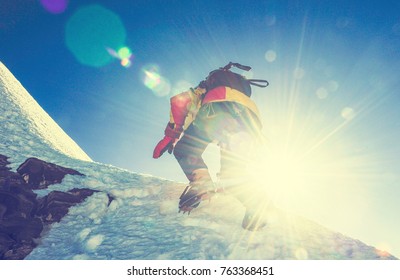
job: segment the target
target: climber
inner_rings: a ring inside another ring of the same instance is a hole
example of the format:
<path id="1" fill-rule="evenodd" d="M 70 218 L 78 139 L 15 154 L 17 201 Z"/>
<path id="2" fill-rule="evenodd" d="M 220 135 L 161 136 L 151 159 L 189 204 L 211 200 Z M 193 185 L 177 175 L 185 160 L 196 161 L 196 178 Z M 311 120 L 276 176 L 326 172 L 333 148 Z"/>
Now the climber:
<path id="1" fill-rule="evenodd" d="M 251 85 L 266 87 L 269 83 L 265 80 L 247 79 L 243 76 L 229 70 L 233 66 L 246 71 L 252 68 L 236 63 L 230 63 L 226 66 L 213 71 L 196 87 L 174 96 L 170 100 L 171 107 L 170 120 L 165 129 L 165 136 L 156 146 L 153 153 L 153 158 L 158 158 L 166 151 L 173 153 L 178 162 L 189 181 L 189 184 L 181 195 L 179 203 L 179 211 L 190 212 L 199 205 L 202 200 L 208 199 L 216 193 L 216 187 L 211 177 L 207 166 L 202 158 L 202 154 L 210 143 L 215 143 L 220 147 L 221 161 L 221 168 L 219 174 L 219 182 L 246 207 L 246 213 L 242 224 L 243 228 L 250 230 L 258 230 L 264 225 L 259 214 L 263 202 L 260 190 L 256 190 L 256 186 L 247 186 L 246 171 L 250 148 L 260 142 L 262 138 L 261 130 L 262 126 L 258 108 L 250 98 L 251 94 Z"/>

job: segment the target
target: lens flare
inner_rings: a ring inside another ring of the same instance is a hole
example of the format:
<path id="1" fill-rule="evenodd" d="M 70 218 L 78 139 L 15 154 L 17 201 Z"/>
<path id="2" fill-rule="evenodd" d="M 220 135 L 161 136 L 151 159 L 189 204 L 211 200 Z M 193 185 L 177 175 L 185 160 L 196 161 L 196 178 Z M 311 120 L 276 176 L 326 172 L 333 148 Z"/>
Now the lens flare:
<path id="1" fill-rule="evenodd" d="M 161 77 L 158 73 L 149 71 L 148 70 L 144 70 L 145 74 L 145 77 L 144 82 L 147 87 L 151 89 L 153 89 L 157 87 L 161 82 Z"/>
<path id="2" fill-rule="evenodd" d="M 123 58 L 125 59 L 121 59 L 121 65 L 126 68 L 129 68 L 132 64 L 131 60 L 128 58 Z"/>
<path id="3" fill-rule="evenodd" d="M 265 54 L 265 59 L 269 62 L 271 63 L 275 61 L 277 56 L 276 52 L 272 50 L 268 50 Z"/>
<path id="4" fill-rule="evenodd" d="M 132 64 L 133 55 L 131 51 L 128 47 L 123 47 L 121 48 L 117 51 L 111 48 L 107 47 L 106 48 L 107 52 L 113 57 L 119 60 L 121 65 L 126 68 L 129 68 Z"/>
<path id="5" fill-rule="evenodd" d="M 67 8 L 68 4 L 68 0 L 40 0 L 41 5 L 49 12 L 55 14 L 59 14 L 64 12 Z"/>
<path id="6" fill-rule="evenodd" d="M 119 49 L 117 53 L 119 57 L 121 60 L 125 59 L 129 59 L 132 55 L 132 54 L 131 50 L 127 47 L 123 47 Z"/>
<path id="7" fill-rule="evenodd" d="M 118 15 L 111 11 L 99 5 L 89 5 L 78 10 L 68 21 L 66 27 L 66 43 L 68 48 L 74 55 L 79 62 L 85 65 L 96 67 L 101 67 L 106 65 L 112 61 L 109 49 L 115 50 L 125 45 L 126 33 L 125 28 Z"/>
<path id="8" fill-rule="evenodd" d="M 171 90 L 171 86 L 168 80 L 159 73 L 159 69 L 158 66 L 154 65 L 149 65 L 142 68 L 143 78 L 143 82 L 146 87 L 152 90 L 153 93 L 158 96 L 168 96 Z"/>
<path id="9" fill-rule="evenodd" d="M 328 97 L 329 93 L 327 89 L 323 87 L 321 87 L 317 89 L 316 94 L 319 99 L 326 99 Z"/>
<path id="10" fill-rule="evenodd" d="M 346 120 L 348 121 L 352 120 L 355 116 L 356 115 L 354 109 L 353 109 L 349 107 L 344 107 L 346 108 L 343 108 L 341 112 L 341 116 Z"/>

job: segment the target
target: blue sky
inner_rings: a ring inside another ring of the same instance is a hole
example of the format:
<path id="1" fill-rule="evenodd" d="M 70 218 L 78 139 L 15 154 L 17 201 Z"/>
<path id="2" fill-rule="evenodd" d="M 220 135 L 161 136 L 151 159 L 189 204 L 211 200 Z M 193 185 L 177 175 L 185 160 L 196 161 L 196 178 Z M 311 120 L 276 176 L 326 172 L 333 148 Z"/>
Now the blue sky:
<path id="1" fill-rule="evenodd" d="M 151 158 L 153 147 L 161 139 L 168 117 L 169 97 L 190 86 L 194 86 L 212 70 L 232 61 L 252 66 L 251 77 L 269 79 L 270 85 L 267 89 L 255 89 L 253 97 L 259 106 L 264 120 L 264 132 L 269 140 L 266 156 L 284 166 L 275 174 L 285 173 L 274 179 L 282 184 L 283 177 L 300 176 L 303 180 L 301 185 L 288 182 L 276 192 L 293 199 L 281 203 L 290 204 L 289 208 L 319 220 L 333 221 L 328 225 L 355 235 L 370 229 L 373 242 L 380 236 L 383 246 L 400 251 L 400 240 L 390 242 L 400 229 L 395 213 L 398 209 L 400 162 L 399 132 L 400 122 L 398 73 L 400 57 L 400 4 L 396 1 L 190 1 L 70 1 L 63 12 L 52 13 L 44 1 L 5 0 L 0 3 L 0 58 L 38 102 L 52 117 L 94 160 L 135 171 L 181 181 L 186 181 L 173 157 L 168 154 L 157 160 Z M 111 42 L 101 50 L 105 53 L 107 62 L 100 66 L 86 65 L 69 46 L 71 38 L 83 44 L 87 37 L 76 37 L 90 21 L 98 22 L 101 30 L 112 29 L 102 37 L 120 36 L 120 43 Z M 130 67 L 121 66 L 120 60 L 110 55 L 124 46 L 130 49 Z M 78 29 L 69 30 L 80 13 L 94 7 L 106 14 L 78 20 Z M 153 85 L 148 73 L 161 77 L 162 85 Z M 348 224 L 340 218 L 347 215 L 351 215 Z M 329 207 L 330 211 L 320 211 L 321 207 Z M 269 174 L 267 166 L 260 173 Z M 367 218 L 374 221 L 368 228 Z M 210 164 L 216 162 L 211 156 Z"/>

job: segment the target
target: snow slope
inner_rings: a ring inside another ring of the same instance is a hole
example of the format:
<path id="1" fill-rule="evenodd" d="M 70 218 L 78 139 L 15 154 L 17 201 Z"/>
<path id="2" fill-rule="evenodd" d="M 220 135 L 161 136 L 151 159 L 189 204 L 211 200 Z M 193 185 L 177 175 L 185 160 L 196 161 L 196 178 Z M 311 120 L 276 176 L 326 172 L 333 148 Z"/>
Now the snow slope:
<path id="1" fill-rule="evenodd" d="M 18 136 L 26 135 L 22 143 L 20 138 L 18 144 L 27 145 L 26 150 L 33 149 L 33 143 L 38 141 L 43 143 L 62 153 L 75 158 L 87 161 L 91 161 L 90 157 L 69 137 L 39 105 L 16 79 L 4 65 L 0 61 L 0 86 L 1 96 L 0 111 L 3 113 L 0 115 L 1 129 L 1 138 L 9 141 L 5 142 L 1 141 L 1 145 L 7 145 L 9 149 L 15 148 L 16 140 Z"/>
<path id="2" fill-rule="evenodd" d="M 50 189 L 37 191 L 40 196 L 54 190 L 66 191 L 75 187 L 88 188 L 102 191 L 88 198 L 84 203 L 72 208 L 60 223 L 52 225 L 51 229 L 43 235 L 39 245 L 26 259 L 217 259 L 390 259 L 394 257 L 356 240 L 332 231 L 306 219 L 275 209 L 269 213 L 269 225 L 264 230 L 254 233 L 243 230 L 240 225 L 245 209 L 234 199 L 227 195 L 221 194 L 210 202 L 206 202 L 189 216 L 177 213 L 177 200 L 185 185 L 147 175 L 134 173 L 111 166 L 93 162 L 89 158 L 54 122 L 39 106 L 5 67 L 0 64 L 0 153 L 8 156 L 14 170 L 28 157 L 34 156 L 53 163 L 76 169 L 87 176 L 67 176 L 62 184 L 49 186 Z M 115 198 L 109 206 L 108 193 Z"/>

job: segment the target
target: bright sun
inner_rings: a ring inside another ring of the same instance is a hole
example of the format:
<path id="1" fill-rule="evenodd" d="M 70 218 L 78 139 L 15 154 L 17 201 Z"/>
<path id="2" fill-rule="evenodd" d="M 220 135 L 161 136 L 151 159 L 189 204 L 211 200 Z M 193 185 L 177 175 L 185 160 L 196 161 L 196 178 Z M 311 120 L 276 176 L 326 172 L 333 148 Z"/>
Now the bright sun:
<path id="1" fill-rule="evenodd" d="M 284 132 L 284 124 L 275 126 L 276 131 L 280 129 L 282 133 L 275 133 L 274 138 L 268 139 L 263 145 L 251 146 L 243 134 L 234 135 L 232 142 L 233 150 L 239 154 L 247 155 L 252 154 L 247 170 L 250 178 L 254 184 L 261 185 L 265 191 L 266 199 L 279 207 L 297 212 L 302 211 L 315 211 L 317 205 L 323 203 L 318 197 L 324 188 L 323 196 L 328 188 L 330 193 L 343 185 L 343 179 L 348 180 L 346 176 L 349 162 L 343 158 L 340 152 L 334 146 L 326 143 L 329 135 L 316 138 L 312 131 L 292 129 L 290 138 Z M 216 146 L 211 146 L 206 151 L 204 157 L 212 172 L 217 173 L 219 168 L 219 153 Z M 343 127 L 343 123 L 337 125 L 338 130 Z M 331 199 L 341 199 L 336 197 Z"/>

